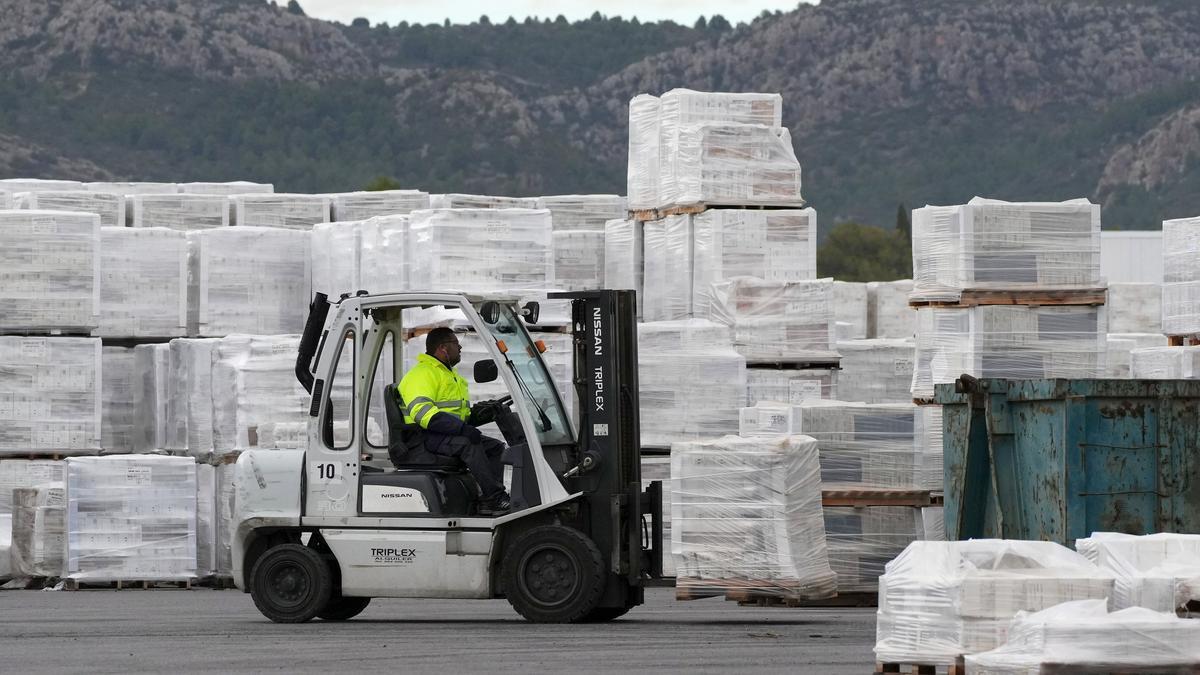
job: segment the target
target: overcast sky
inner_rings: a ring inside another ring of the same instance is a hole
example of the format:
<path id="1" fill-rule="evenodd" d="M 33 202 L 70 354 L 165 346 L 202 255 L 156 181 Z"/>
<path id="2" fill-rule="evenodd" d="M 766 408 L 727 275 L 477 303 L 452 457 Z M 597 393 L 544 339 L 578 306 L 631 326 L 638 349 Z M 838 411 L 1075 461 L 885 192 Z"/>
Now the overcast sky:
<path id="1" fill-rule="evenodd" d="M 542 0 L 525 0 L 436 2 L 428 0 L 298 0 L 306 14 L 312 17 L 348 23 L 357 17 L 367 17 L 373 24 L 384 22 L 393 25 L 403 21 L 411 23 L 440 23 L 447 18 L 456 23 L 471 23 L 485 13 L 493 23 L 501 22 L 512 16 L 520 20 L 528 16 L 553 18 L 560 14 L 573 21 L 586 18 L 598 11 L 607 16 L 636 17 L 643 21 L 672 20 L 689 26 L 701 15 L 721 14 L 732 23 L 747 22 L 765 10 L 790 10 L 796 6 L 796 1 L 749 0 L 741 3 L 731 3 L 726 0 L 604 0 L 553 2 Z M 286 4 L 286 0 L 277 0 L 277 4 Z"/>

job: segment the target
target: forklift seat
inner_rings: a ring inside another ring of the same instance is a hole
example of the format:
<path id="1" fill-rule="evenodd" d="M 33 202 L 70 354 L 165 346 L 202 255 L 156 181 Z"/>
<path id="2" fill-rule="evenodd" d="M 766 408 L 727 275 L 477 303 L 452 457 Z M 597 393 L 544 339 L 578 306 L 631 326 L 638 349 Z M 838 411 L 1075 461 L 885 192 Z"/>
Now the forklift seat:
<path id="1" fill-rule="evenodd" d="M 430 452 L 423 447 L 423 431 L 418 425 L 406 423 L 402 412 L 404 405 L 396 383 L 387 385 L 384 398 L 385 412 L 389 429 L 388 444 L 389 457 L 398 470 L 430 470 L 452 472 L 467 472 L 467 467 L 460 458 L 438 455 Z"/>

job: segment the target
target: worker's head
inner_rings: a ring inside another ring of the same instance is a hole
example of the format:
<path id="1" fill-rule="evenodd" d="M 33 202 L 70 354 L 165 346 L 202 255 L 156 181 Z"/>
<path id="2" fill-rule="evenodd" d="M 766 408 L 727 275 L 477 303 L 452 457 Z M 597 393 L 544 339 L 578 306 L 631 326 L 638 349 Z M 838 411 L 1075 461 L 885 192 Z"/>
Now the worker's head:
<path id="1" fill-rule="evenodd" d="M 445 327 L 438 327 L 430 331 L 426 337 L 426 353 L 436 358 L 448 367 L 453 367 L 461 361 L 461 346 L 457 336 L 452 329 Z"/>

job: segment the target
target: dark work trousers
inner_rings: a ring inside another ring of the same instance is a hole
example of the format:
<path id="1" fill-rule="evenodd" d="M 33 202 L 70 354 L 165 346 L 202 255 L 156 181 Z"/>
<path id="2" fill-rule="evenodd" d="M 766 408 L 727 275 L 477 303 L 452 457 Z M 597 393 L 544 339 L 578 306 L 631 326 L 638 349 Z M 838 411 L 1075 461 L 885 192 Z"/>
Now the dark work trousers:
<path id="1" fill-rule="evenodd" d="M 480 443 L 474 443 L 466 436 L 444 436 L 427 433 L 425 443 L 427 449 L 434 454 L 457 457 L 463 461 L 478 483 L 485 500 L 489 500 L 504 494 L 503 475 L 503 468 L 501 460 L 502 453 L 505 447 L 504 443 L 484 435 Z"/>

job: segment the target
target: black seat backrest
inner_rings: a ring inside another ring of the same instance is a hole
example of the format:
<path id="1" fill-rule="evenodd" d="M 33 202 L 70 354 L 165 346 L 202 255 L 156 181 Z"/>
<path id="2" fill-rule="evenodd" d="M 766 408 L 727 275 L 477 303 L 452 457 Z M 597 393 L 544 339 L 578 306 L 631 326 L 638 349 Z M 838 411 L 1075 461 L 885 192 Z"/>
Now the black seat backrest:
<path id="1" fill-rule="evenodd" d="M 401 427 L 405 424 L 403 412 L 403 403 L 398 390 L 398 386 L 395 383 L 387 385 L 384 399 L 384 403 L 386 418 L 390 431 L 394 433 L 400 431 Z"/>
<path id="2" fill-rule="evenodd" d="M 423 431 L 418 425 L 406 423 L 403 415 L 404 403 L 396 383 L 387 385 L 384 397 L 385 413 L 389 429 L 388 440 L 389 457 L 398 469 L 440 469 L 454 471 L 463 471 L 466 467 L 459 458 L 436 455 L 423 448 Z"/>

